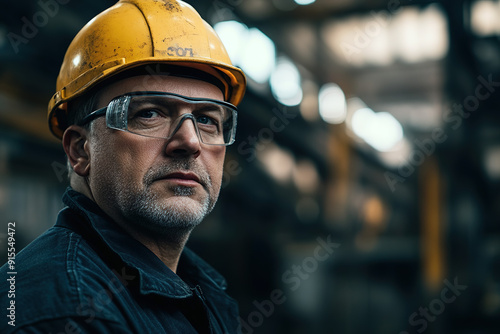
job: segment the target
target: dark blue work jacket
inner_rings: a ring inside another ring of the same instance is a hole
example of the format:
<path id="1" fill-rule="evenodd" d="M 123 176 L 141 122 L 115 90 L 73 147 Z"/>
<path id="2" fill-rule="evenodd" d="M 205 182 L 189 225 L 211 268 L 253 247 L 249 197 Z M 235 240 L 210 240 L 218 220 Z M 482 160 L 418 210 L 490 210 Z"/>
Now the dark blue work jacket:
<path id="1" fill-rule="evenodd" d="M 56 225 L 35 240 L 15 257 L 15 275 L 9 275 L 10 270 L 6 264 L 0 268 L 0 304 L 2 311 L 0 325 L 0 333 L 51 333 L 55 334 L 98 333 L 237 333 L 238 313 L 236 302 L 225 293 L 226 284 L 223 277 L 190 250 L 185 247 L 180 259 L 176 275 L 148 249 L 120 228 L 93 201 L 69 188 L 64 195 L 63 202 L 68 206 L 59 213 Z"/>

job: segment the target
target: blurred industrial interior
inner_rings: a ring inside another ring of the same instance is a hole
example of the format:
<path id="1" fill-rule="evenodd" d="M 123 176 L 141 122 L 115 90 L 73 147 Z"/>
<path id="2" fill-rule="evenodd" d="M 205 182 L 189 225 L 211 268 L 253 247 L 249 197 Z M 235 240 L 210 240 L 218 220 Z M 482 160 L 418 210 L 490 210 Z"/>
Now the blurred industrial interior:
<path id="1" fill-rule="evenodd" d="M 352 0 L 225 0 L 203 1 L 188 0 L 216 30 L 224 41 L 234 62 L 246 71 L 250 84 L 239 112 L 237 142 L 227 150 L 224 184 L 218 205 L 207 221 L 196 230 L 188 244 L 225 276 L 229 283 L 229 293 L 239 301 L 243 333 L 338 333 L 342 334 L 435 333 L 475 334 L 498 333 L 500 326 L 500 94 L 500 1 Z M 5 263 L 7 222 L 15 220 L 17 249 L 24 246 L 54 223 L 67 182 L 64 153 L 47 128 L 46 106 L 55 89 L 55 82 L 64 53 L 75 33 L 92 17 L 116 1 L 21 0 L 4 2 L 0 14 L 0 219 L 0 253 Z M 26 22 L 36 25 L 35 32 L 25 28 Z"/>

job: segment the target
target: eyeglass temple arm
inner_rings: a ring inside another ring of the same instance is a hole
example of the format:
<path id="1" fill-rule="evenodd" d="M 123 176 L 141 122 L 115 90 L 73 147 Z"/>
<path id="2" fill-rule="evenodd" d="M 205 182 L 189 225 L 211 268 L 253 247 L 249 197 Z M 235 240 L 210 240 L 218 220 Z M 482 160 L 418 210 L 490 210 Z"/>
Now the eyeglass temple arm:
<path id="1" fill-rule="evenodd" d="M 79 126 L 83 126 L 91 122 L 97 118 L 105 115 L 106 113 L 107 107 L 104 107 L 93 112 L 83 118 L 77 125 Z"/>

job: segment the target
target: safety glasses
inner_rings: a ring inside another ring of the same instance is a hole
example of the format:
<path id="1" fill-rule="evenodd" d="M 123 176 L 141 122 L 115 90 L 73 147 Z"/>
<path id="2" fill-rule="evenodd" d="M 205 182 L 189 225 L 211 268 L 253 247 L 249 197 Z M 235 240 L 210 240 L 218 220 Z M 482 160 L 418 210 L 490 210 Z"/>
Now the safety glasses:
<path id="1" fill-rule="evenodd" d="M 235 139 L 237 120 L 237 108 L 228 102 L 209 99 L 186 97 L 178 94 L 159 92 L 132 92 L 114 98 L 106 107 L 96 110 L 85 117 L 78 125 L 82 126 L 106 114 L 106 123 L 108 128 L 124 131 L 147 137 L 170 139 L 177 131 L 185 120 L 190 119 L 193 123 L 199 139 L 203 144 L 224 146 L 231 145 Z"/>

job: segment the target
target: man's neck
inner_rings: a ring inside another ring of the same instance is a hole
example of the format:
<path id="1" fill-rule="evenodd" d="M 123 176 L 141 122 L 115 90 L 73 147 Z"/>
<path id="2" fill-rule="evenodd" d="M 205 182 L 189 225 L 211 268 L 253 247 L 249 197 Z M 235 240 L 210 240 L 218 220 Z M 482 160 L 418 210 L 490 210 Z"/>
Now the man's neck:
<path id="1" fill-rule="evenodd" d="M 147 235 L 138 232 L 129 226 L 124 226 L 120 224 L 122 228 L 151 251 L 170 269 L 175 273 L 176 273 L 180 257 L 186 243 L 190 234 L 189 232 L 184 235 L 175 241 L 167 241 L 164 234 L 159 233 L 155 236 Z"/>

